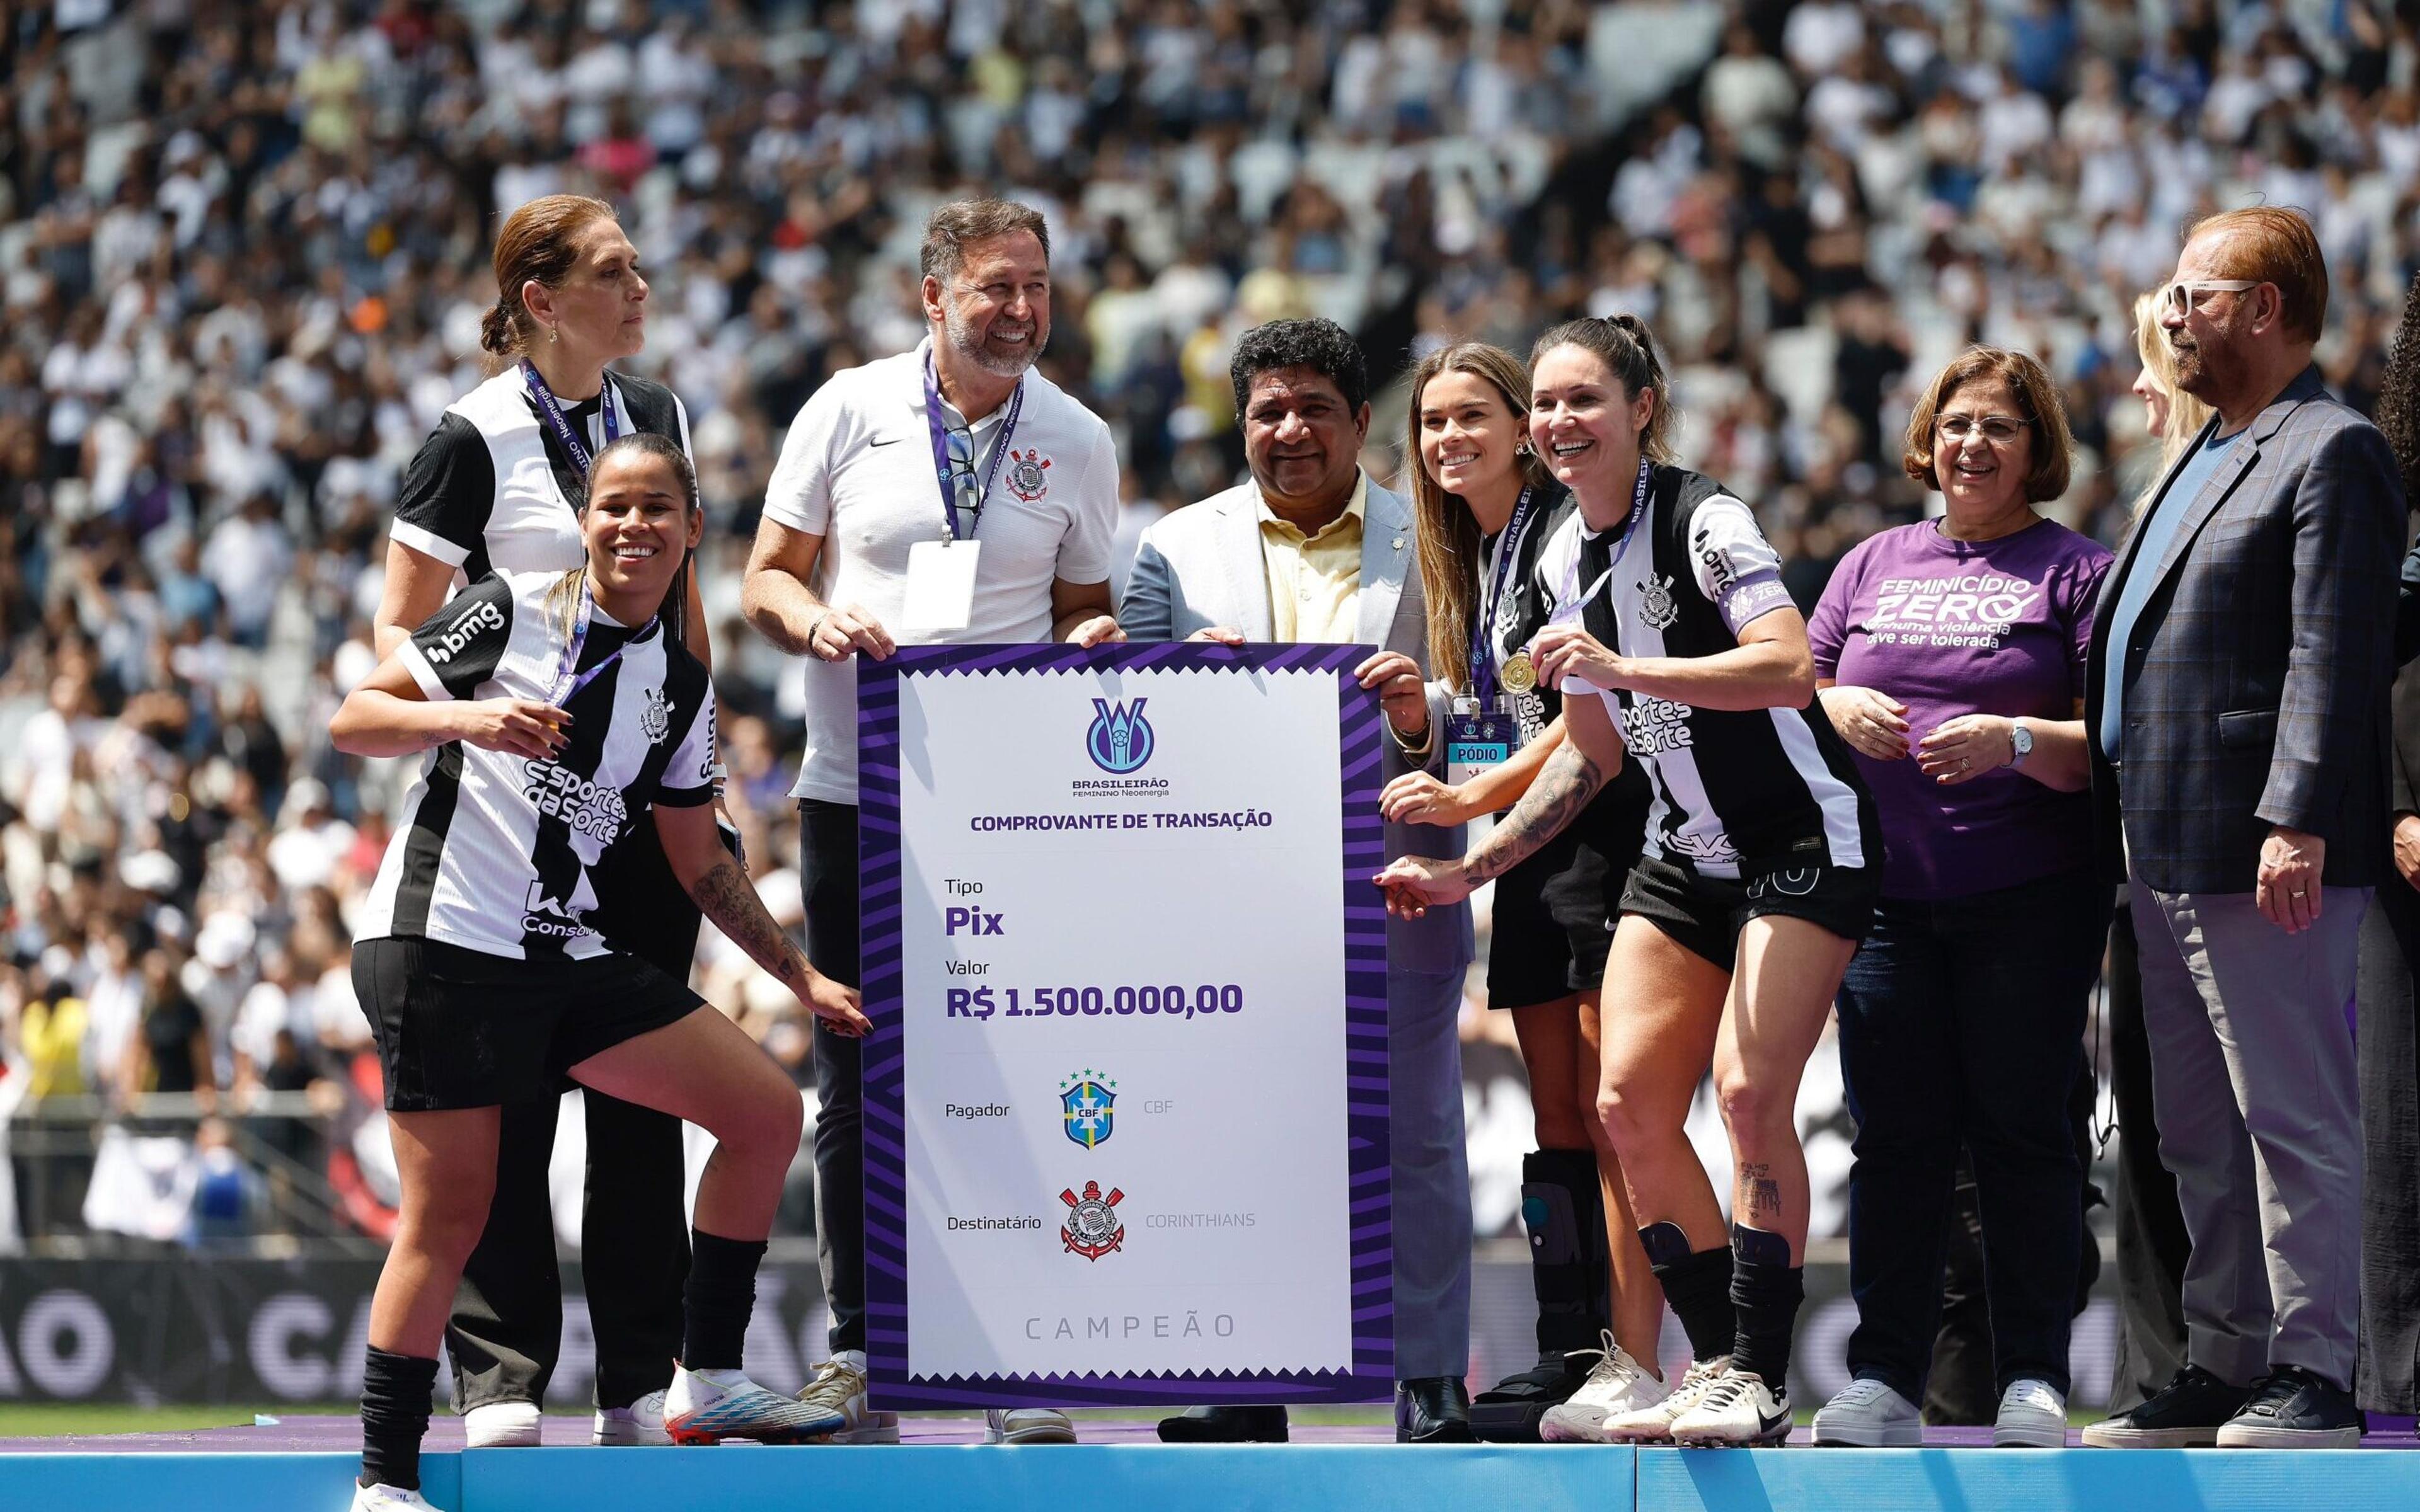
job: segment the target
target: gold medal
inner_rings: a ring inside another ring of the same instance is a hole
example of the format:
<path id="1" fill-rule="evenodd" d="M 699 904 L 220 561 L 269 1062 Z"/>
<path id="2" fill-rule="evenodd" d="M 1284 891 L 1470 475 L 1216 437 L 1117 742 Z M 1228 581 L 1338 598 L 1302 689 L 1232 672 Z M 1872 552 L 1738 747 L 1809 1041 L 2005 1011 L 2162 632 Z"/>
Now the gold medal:
<path id="1" fill-rule="evenodd" d="M 1526 650 L 1514 653 L 1505 660 L 1500 673 L 1502 685 L 1510 691 L 1517 693 L 1530 691 L 1537 684 L 1537 675 L 1534 664 Z"/>

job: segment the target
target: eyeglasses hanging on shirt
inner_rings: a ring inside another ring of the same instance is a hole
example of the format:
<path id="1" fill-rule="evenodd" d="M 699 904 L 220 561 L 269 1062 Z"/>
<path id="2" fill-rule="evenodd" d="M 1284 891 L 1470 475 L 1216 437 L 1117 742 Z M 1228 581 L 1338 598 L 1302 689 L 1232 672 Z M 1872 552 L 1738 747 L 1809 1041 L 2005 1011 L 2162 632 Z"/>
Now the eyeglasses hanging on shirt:
<path id="1" fill-rule="evenodd" d="M 987 462 L 979 471 L 971 425 L 947 424 L 934 363 L 928 351 L 923 368 L 923 401 L 946 532 L 939 540 L 916 542 L 910 545 L 901 619 L 902 628 L 913 631 L 959 631 L 970 625 L 980 548 L 977 533 L 989 491 L 1006 456 L 1021 412 L 1023 383 L 1013 389 Z"/>

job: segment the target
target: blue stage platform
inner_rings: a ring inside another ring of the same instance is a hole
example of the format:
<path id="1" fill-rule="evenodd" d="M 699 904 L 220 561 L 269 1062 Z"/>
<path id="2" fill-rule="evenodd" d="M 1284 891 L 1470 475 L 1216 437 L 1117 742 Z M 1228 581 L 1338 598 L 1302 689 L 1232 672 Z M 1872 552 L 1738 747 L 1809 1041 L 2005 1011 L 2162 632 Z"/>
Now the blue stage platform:
<path id="1" fill-rule="evenodd" d="M 426 1492 L 445 1512 L 643 1512 L 692 1507 L 751 1512 L 814 1506 L 865 1512 L 985 1512 L 993 1508 L 1101 1508 L 1123 1512 L 1237 1512 L 1241 1509 L 1396 1512 L 2272 1512 L 2283 1505 L 2347 1512 L 2407 1512 L 2420 1505 L 2420 1455 L 2381 1446 L 2343 1453 L 2011 1451 L 1983 1449 L 1691 1451 L 1572 1446 L 1404 1448 L 1383 1442 L 1383 1429 L 1308 1429 L 1295 1445 L 1168 1447 L 1150 1442 L 1143 1424 L 1085 1424 L 1102 1441 L 1066 1448 L 1001 1448 L 965 1443 L 959 1426 L 912 1422 L 908 1445 L 876 1448 L 601 1449 L 563 1443 L 541 1452 L 433 1447 L 424 1462 Z M 357 1458 L 330 1441 L 358 1432 L 347 1419 L 310 1419 L 250 1430 L 0 1443 L 0 1507 L 96 1512 L 344 1512 Z M 584 1423 L 551 1419 L 549 1439 L 573 1438 Z"/>

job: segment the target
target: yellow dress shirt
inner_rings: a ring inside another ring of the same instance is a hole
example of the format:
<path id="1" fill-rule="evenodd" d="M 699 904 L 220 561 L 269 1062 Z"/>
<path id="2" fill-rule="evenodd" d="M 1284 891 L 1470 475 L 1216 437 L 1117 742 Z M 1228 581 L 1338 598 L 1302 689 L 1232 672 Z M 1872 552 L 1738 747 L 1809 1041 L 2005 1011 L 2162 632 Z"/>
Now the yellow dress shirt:
<path id="1" fill-rule="evenodd" d="M 1273 513 L 1264 497 L 1258 506 L 1259 526 L 1270 597 L 1273 638 L 1280 642 L 1346 643 L 1357 639 L 1357 609 L 1367 489 L 1367 473 L 1360 475 L 1344 513 L 1311 536 Z"/>

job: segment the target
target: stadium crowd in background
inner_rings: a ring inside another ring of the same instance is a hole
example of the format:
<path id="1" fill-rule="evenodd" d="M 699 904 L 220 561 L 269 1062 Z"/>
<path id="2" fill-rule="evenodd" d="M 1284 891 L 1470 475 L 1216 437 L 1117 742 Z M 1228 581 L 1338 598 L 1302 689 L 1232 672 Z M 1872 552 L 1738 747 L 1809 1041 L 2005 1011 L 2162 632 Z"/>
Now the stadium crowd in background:
<path id="1" fill-rule="evenodd" d="M 1242 474 L 1227 368 L 1233 336 L 1268 317 L 1318 313 L 1349 328 L 1385 378 L 1457 336 L 1518 347 L 1559 316 L 1630 310 L 1651 320 L 1671 357 L 1682 457 L 1753 501 L 1804 607 L 1849 546 L 1922 509 L 1892 450 L 1919 379 L 1970 341 L 2035 352 L 2063 392 L 2078 450 L 2058 518 L 2111 543 L 2159 458 L 2135 398 L 2133 299 L 2168 275 L 2182 223 L 2254 195 L 2311 210 L 2335 285 L 2319 365 L 2343 397 L 2367 410 L 2420 235 L 2420 30 L 2374 6 L 2112 0 L 1631 0 L 1037 1 L 802 3 L 62 0 L 10 8 L 0 39 L 0 1036 L 32 1096 L 186 1088 L 240 1107 L 251 1088 L 302 1090 L 367 1117 L 358 1071 L 370 1038 L 347 980 L 348 921 L 384 847 L 398 764 L 342 758 L 324 734 L 337 701 L 372 665 L 370 625 L 397 476 L 447 402 L 475 382 L 489 244 L 503 212 L 560 189 L 616 203 L 655 285 L 648 371 L 689 402 L 709 523 L 700 571 L 717 643 L 731 800 L 768 900 L 794 899 L 795 834 L 783 812 L 801 714 L 797 669 L 737 624 L 740 567 L 786 421 L 829 373 L 913 346 L 916 240 L 933 203 L 985 187 L 1048 213 L 1058 316 L 1044 370 L 1109 423 L 1125 472 L 1119 569 L 1149 520 Z M 708 934 L 705 985 L 807 1080 L 807 1029 L 737 952 Z M 347 1205 L 376 1229 L 379 1173 L 352 1169 Z"/>

